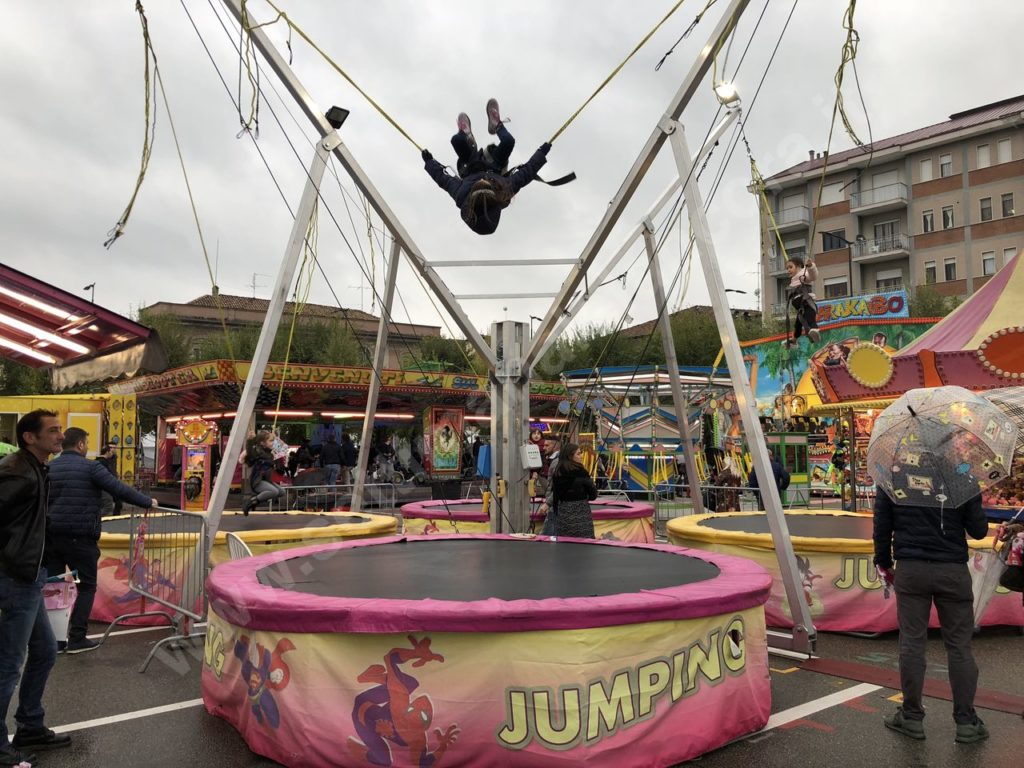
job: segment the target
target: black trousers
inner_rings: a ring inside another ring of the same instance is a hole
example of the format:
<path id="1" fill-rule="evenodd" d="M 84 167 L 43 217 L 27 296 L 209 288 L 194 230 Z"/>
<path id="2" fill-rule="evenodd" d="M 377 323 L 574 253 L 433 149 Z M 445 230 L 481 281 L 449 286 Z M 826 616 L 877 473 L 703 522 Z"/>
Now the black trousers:
<path id="1" fill-rule="evenodd" d="M 498 145 L 490 144 L 483 150 L 479 150 L 469 143 L 468 137 L 462 132 L 456 133 L 450 140 L 458 158 L 457 170 L 463 178 L 474 173 L 486 171 L 493 171 L 497 173 L 503 173 L 507 166 L 515 145 L 515 140 L 502 123 L 497 129 Z"/>
<path id="2" fill-rule="evenodd" d="M 904 715 L 910 720 L 922 720 L 925 714 L 922 699 L 926 667 L 927 628 L 932 604 L 936 608 L 947 656 L 948 675 L 953 697 L 953 717 L 957 724 L 973 723 L 976 719 L 974 703 L 978 677 L 978 670 L 971 647 L 974 626 L 972 582 L 967 563 L 942 563 L 913 560 L 898 560 L 895 571 L 895 586 L 900 634 L 899 645 L 899 661 Z"/>
<path id="3" fill-rule="evenodd" d="M 807 297 L 798 294 L 793 296 L 790 302 L 791 306 L 795 312 L 793 335 L 794 339 L 806 334 L 811 329 L 817 327 L 816 317 L 817 313 L 817 307 L 816 302 Z"/>
<path id="4" fill-rule="evenodd" d="M 68 641 L 77 641 L 85 638 L 88 624 L 88 619 L 92 609 L 97 586 L 97 570 L 100 551 L 96 540 L 82 538 L 48 537 L 44 558 L 44 565 L 49 575 L 53 576 L 65 572 L 65 566 L 78 573 L 78 595 L 70 617 L 68 635 Z M 63 641 L 64 637 L 56 640 Z"/>

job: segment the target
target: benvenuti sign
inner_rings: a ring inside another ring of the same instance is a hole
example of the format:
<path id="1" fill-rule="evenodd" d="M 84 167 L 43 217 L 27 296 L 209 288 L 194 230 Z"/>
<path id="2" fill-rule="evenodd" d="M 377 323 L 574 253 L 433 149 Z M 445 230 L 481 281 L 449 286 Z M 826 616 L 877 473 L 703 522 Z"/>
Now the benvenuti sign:
<path id="1" fill-rule="evenodd" d="M 862 319 L 905 318 L 909 316 L 908 297 L 906 290 L 891 291 L 830 300 L 822 300 L 818 302 L 817 323 L 822 324 L 844 320 Z"/>

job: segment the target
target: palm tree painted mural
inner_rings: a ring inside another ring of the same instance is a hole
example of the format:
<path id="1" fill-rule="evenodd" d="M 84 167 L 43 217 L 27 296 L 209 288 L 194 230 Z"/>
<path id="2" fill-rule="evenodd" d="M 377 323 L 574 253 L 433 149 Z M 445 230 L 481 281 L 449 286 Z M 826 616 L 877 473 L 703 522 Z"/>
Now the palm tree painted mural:
<path id="1" fill-rule="evenodd" d="M 851 321 L 836 323 L 821 329 L 821 338 L 819 344 L 812 344 L 807 337 L 801 337 L 795 347 L 787 349 L 782 343 L 782 335 L 741 343 L 758 406 L 766 415 L 773 409 L 776 397 L 784 393 L 797 391 L 812 359 L 820 360 L 827 365 L 830 357 L 838 363 L 845 360 L 850 348 L 858 342 L 872 342 L 881 345 L 891 354 L 905 347 L 934 325 L 934 320 L 903 319 L 894 323 Z"/>

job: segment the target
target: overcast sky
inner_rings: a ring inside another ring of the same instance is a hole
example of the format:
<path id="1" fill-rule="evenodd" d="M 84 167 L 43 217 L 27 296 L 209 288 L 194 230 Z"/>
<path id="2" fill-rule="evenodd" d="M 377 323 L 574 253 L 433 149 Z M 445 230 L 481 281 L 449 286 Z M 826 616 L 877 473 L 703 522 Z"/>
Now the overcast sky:
<path id="1" fill-rule="evenodd" d="M 143 135 L 143 52 L 139 20 L 131 0 L 4 2 L 5 18 L 0 28 L 0 144 L 4 182 L 0 188 L 4 262 L 73 293 L 96 281 L 96 302 L 125 315 L 156 301 L 185 302 L 211 290 L 163 102 L 159 103 L 156 141 L 149 169 L 124 236 L 107 251 L 102 243 L 133 192 Z M 524 162 L 577 108 L 671 6 L 669 0 L 626 3 L 607 0 L 530 0 L 512 3 L 281 0 L 281 5 L 413 138 L 453 165 L 449 141 L 458 111 L 469 112 L 479 141 L 487 140 L 484 102 L 496 95 L 518 143 L 513 162 Z M 465 228 L 452 201 L 425 175 L 418 152 L 297 36 L 293 41 L 294 69 L 320 107 L 346 106 L 352 113 L 342 130 L 343 140 L 428 259 L 577 258 L 727 3 L 721 0 L 657 72 L 654 68 L 704 3 L 689 0 L 554 144 L 544 176 L 575 170 L 579 181 L 557 189 L 534 184 L 521 191 L 493 236 L 479 237 Z M 231 22 L 218 0 L 185 0 L 202 40 L 178 1 L 146 2 L 151 34 L 207 245 L 222 293 L 267 297 L 291 229 L 291 216 L 252 140 L 238 135 L 239 57 L 221 24 Z M 1024 93 L 1018 54 L 1024 4 L 995 0 L 879 0 L 858 4 L 856 22 L 861 38 L 857 63 L 874 137 L 880 138 L 944 120 L 950 113 Z M 756 103 L 750 103 L 793 3 L 771 0 L 738 73 L 736 67 L 765 5 L 754 0 L 746 10 L 724 69 L 745 100 L 747 135 L 765 177 L 806 158 L 808 149 L 825 149 L 841 47 L 844 0 L 801 0 Z M 315 276 L 310 300 L 371 310 L 371 298 L 352 252 L 374 261 L 378 292 L 384 283 L 379 241 L 371 245 L 354 186 L 335 163 L 349 199 L 329 175 L 319 220 L 319 258 L 327 276 Z M 750 170 L 741 146 L 729 163 L 708 215 L 727 286 L 748 292 L 729 295 L 734 307 L 757 307 L 757 204 L 746 191 Z M 290 206 L 300 198 L 315 132 L 269 71 L 263 78 L 259 144 Z M 569 267 L 441 269 L 455 293 L 556 292 Z M 667 144 L 592 269 L 599 271 L 674 176 Z M 626 292 L 617 283 L 603 287 L 580 316 L 582 323 L 618 320 L 644 274 L 642 259 L 629 268 Z M 545 315 L 551 300 L 465 301 L 473 325 L 484 330 L 492 320 Z M 413 272 L 403 264 L 394 317 L 444 326 Z M 681 118 L 694 148 L 708 131 L 717 108 L 709 77 Z M 649 286 L 643 285 L 629 314 L 638 322 L 656 316 Z M 869 134 L 849 73 L 845 103 L 863 139 Z M 684 305 L 708 302 L 702 274 L 695 263 Z M 661 257 L 668 280 L 679 264 L 679 236 L 671 235 Z M 726 153 L 723 141 L 701 182 L 705 196 Z M 273 18 L 264 2 L 251 0 L 249 10 L 260 22 Z M 268 31 L 283 50 L 288 32 L 281 22 Z M 839 125 L 832 151 L 851 146 Z M 226 82 L 227 90 L 203 48 L 204 40 Z M 252 90 L 241 86 L 246 114 Z M 632 263 L 640 244 L 613 274 Z"/>

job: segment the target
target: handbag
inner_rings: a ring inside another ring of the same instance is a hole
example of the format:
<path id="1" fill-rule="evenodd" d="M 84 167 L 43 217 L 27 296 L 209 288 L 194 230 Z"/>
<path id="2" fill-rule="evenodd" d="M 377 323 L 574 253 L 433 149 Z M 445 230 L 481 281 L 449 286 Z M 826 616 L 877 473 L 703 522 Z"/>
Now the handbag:
<path id="1" fill-rule="evenodd" d="M 1018 592 L 1024 592 L 1024 561 L 1022 561 L 1022 549 L 1024 549 L 1024 534 L 1018 533 L 1005 541 L 998 555 L 1000 559 L 1004 564 L 1004 570 L 999 579 L 1000 586 L 1008 590 Z M 1023 509 L 1012 518 L 1011 523 L 1020 522 Z"/>

